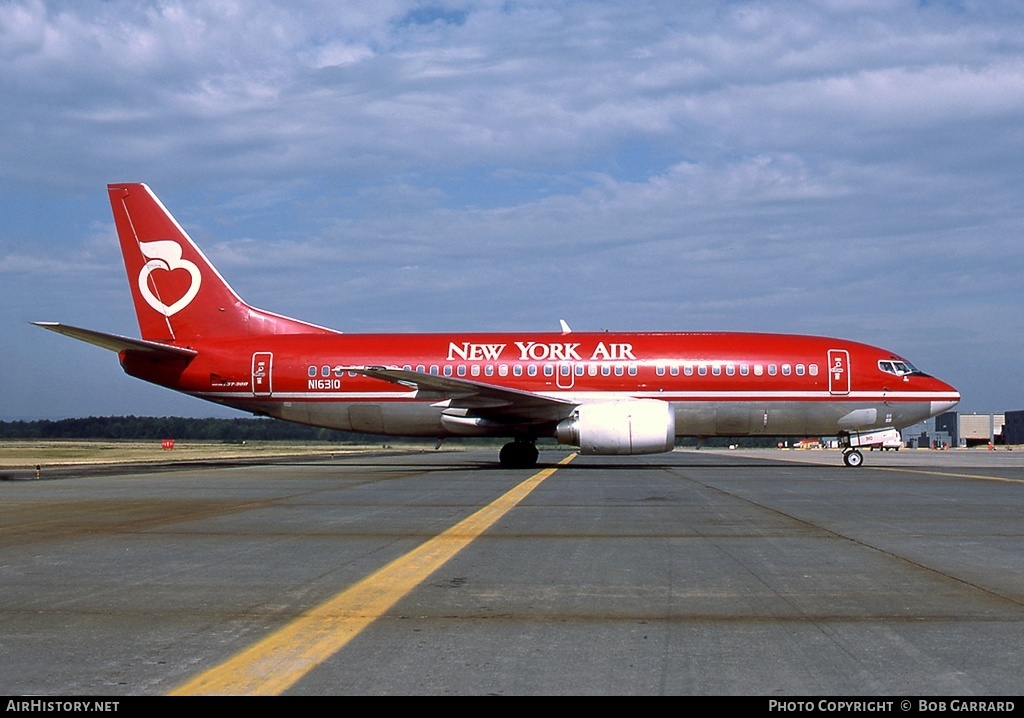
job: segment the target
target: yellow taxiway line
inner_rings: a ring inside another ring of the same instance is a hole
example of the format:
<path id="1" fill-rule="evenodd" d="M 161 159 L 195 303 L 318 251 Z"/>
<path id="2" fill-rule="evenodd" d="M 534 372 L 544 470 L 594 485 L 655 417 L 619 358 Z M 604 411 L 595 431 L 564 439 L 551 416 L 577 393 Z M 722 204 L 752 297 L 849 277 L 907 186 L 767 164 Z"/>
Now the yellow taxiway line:
<path id="1" fill-rule="evenodd" d="M 568 464 L 577 454 L 571 454 L 554 467 L 538 472 L 485 507 L 318 606 L 307 611 L 286 625 L 217 666 L 196 676 L 172 691 L 169 695 L 279 695 L 340 649 L 519 503 L 561 466 Z"/>
<path id="2" fill-rule="evenodd" d="M 937 476 L 988 481 L 1010 483 L 1024 483 L 1024 479 L 1008 478 L 974 474 L 958 473 L 925 469 L 913 469 L 902 467 L 871 467 L 879 470 L 903 473 L 912 473 Z"/>

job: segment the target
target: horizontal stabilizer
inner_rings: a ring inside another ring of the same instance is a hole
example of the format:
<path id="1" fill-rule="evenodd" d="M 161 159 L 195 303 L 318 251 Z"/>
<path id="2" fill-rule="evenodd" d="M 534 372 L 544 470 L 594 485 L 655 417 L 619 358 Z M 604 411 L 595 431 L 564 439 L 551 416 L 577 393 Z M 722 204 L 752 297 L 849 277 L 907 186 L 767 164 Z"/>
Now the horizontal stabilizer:
<path id="1" fill-rule="evenodd" d="M 198 353 L 191 349 L 172 346 L 156 342 L 126 337 L 119 335 L 96 331 L 53 322 L 33 322 L 35 325 L 54 332 L 119 353 L 126 350 L 146 352 L 161 354 L 171 358 L 190 359 Z"/>

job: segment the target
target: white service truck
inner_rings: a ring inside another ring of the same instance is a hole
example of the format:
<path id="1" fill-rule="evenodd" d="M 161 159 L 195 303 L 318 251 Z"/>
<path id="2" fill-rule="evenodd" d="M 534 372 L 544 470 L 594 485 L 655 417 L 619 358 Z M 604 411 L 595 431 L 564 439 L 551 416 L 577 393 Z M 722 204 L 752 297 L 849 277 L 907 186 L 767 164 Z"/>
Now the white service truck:
<path id="1" fill-rule="evenodd" d="M 877 448 L 881 450 L 888 450 L 892 449 L 897 451 L 904 445 L 900 431 L 896 429 L 886 429 L 872 432 L 858 433 L 850 436 L 850 445 L 853 447 L 866 448 L 873 450 Z"/>

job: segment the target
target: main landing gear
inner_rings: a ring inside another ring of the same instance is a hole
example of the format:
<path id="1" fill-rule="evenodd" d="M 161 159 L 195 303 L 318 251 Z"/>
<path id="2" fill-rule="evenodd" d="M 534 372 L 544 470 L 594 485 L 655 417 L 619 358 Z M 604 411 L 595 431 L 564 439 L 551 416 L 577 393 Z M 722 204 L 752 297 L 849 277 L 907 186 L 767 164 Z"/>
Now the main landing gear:
<path id="1" fill-rule="evenodd" d="M 499 458 L 501 465 L 506 468 L 529 468 L 535 466 L 539 455 L 538 451 L 533 441 L 529 440 L 516 440 L 506 444 L 500 449 Z"/>

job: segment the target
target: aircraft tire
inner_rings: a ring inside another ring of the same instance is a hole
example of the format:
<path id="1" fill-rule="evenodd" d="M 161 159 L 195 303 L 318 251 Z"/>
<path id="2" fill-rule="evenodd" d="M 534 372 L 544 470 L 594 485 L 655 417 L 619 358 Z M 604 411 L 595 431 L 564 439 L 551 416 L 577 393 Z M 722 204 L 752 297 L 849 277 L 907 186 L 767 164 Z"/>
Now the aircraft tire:
<path id="1" fill-rule="evenodd" d="M 849 450 L 844 453 L 843 459 L 846 466 L 854 468 L 860 467 L 863 463 L 864 460 L 861 452 L 857 450 Z"/>
<path id="2" fill-rule="evenodd" d="M 499 456 L 500 463 L 506 468 L 529 468 L 535 466 L 539 455 L 537 448 L 532 442 L 526 441 L 514 441 L 504 445 L 500 451 Z"/>

